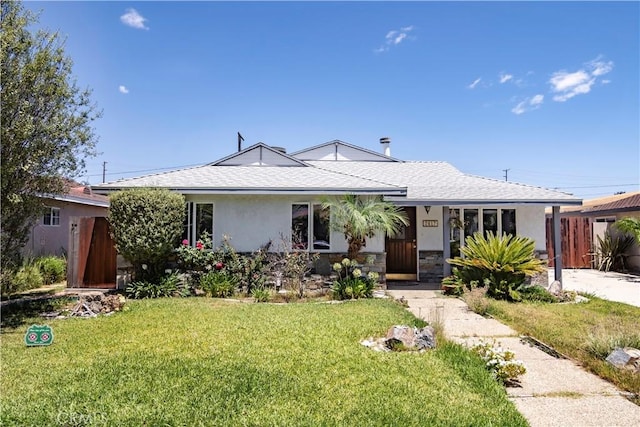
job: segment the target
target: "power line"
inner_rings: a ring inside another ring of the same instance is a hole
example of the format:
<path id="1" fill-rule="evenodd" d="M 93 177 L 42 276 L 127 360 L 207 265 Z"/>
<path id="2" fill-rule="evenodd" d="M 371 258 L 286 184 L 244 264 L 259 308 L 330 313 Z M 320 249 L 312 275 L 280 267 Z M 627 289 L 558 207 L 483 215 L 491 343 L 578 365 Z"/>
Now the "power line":
<path id="1" fill-rule="evenodd" d="M 630 184 L 619 184 L 603 185 L 583 186 L 578 186 L 560 187 L 556 187 L 554 188 L 563 189 L 572 189 L 593 188 L 607 188 L 611 187 L 630 186 L 635 186 L 640 185 L 639 183 L 632 183 Z"/>
<path id="2" fill-rule="evenodd" d="M 106 173 L 98 174 L 90 174 L 86 175 L 87 177 L 104 176 L 118 175 L 136 173 L 141 173 L 158 171 L 165 170 L 174 169 L 178 169 L 197 166 L 202 166 L 202 162 L 197 164 L 194 164 L 177 166 L 173 166 L 158 168 L 140 170 L 124 171 Z"/>

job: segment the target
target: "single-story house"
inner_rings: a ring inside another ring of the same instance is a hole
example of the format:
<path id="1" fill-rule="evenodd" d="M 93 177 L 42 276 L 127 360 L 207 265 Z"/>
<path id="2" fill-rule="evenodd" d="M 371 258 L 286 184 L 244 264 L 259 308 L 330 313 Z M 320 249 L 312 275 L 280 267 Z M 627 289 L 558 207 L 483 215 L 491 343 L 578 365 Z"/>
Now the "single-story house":
<path id="1" fill-rule="evenodd" d="M 69 242 L 71 217 L 106 217 L 109 205 L 109 200 L 107 196 L 94 193 L 90 186 L 67 180 L 66 185 L 66 194 L 42 196 L 45 206 L 42 216 L 33 224 L 28 241 L 23 248 L 23 254 L 33 256 L 54 255 L 58 256 L 67 255 Z"/>
<path id="2" fill-rule="evenodd" d="M 377 235 L 370 239 L 363 251 L 376 257 L 376 264 L 387 279 L 437 281 L 450 272 L 449 265 L 445 261 L 459 245 L 464 245 L 464 238 L 474 232 L 516 233 L 536 240 L 536 251 L 545 258 L 545 206 L 580 204 L 581 200 L 569 194 L 543 188 L 469 175 L 442 161 L 405 161 L 391 157 L 389 139 L 381 137 L 382 153 L 336 140 L 288 154 L 285 149 L 258 143 L 216 161 L 201 166 L 117 181 L 94 186 L 94 191 L 105 194 L 118 190 L 143 187 L 166 188 L 184 195 L 187 202 L 184 224 L 184 238 L 192 242 L 205 230 L 213 234 L 214 244 L 220 244 L 224 236 L 230 236 L 233 247 L 242 252 L 250 252 L 270 241 L 277 243 L 282 236 L 303 250 L 318 252 L 321 256 L 318 269 L 328 268 L 333 259 L 347 252 L 347 244 L 342 233 L 330 230 L 331 213 L 323 210 L 321 204 L 322 197 L 350 194 L 362 196 L 379 196 L 404 208 L 410 219 L 410 225 L 394 236 Z"/>

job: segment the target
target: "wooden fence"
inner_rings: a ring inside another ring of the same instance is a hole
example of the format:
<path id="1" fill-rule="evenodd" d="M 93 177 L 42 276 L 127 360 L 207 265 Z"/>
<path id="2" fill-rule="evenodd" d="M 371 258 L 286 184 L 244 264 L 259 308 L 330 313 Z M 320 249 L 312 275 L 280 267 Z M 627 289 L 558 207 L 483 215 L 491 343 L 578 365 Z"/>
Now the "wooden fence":
<path id="1" fill-rule="evenodd" d="M 104 217 L 71 217 L 68 259 L 67 286 L 74 288 L 89 288 L 112 289 L 116 288 L 116 252 L 114 243 L 110 236 L 108 223 Z"/>
<path id="2" fill-rule="evenodd" d="M 592 268 L 591 260 L 592 242 L 591 222 L 590 218 L 584 217 L 566 217 L 561 219 L 561 236 L 562 264 L 563 268 Z M 547 251 L 549 255 L 549 266 L 554 267 L 555 254 L 553 248 L 553 225 L 552 218 L 546 218 L 546 235 Z"/>

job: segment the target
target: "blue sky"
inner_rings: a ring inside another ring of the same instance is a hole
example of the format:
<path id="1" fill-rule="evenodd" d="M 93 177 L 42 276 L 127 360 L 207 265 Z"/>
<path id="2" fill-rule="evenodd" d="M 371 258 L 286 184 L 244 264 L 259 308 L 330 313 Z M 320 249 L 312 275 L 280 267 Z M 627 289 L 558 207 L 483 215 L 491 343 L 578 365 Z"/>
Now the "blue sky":
<path id="1" fill-rule="evenodd" d="M 27 2 L 26 7 L 41 11 L 40 26 L 66 35 L 66 51 L 74 61 L 74 73 L 81 87 L 89 87 L 104 116 L 95 124 L 101 155 L 88 161 L 86 174 L 77 178 L 95 184 L 102 181 L 102 162 L 107 161 L 107 181 L 150 173 L 160 169 L 206 163 L 233 153 L 237 147 L 236 132 L 242 132 L 246 146 L 259 142 L 285 147 L 289 152 L 335 139 L 379 151 L 379 137 L 390 136 L 392 156 L 409 160 L 444 160 L 467 173 L 502 179 L 507 168 L 509 180 L 559 189 L 587 198 L 640 189 L 640 2 L 402 2 Z"/>

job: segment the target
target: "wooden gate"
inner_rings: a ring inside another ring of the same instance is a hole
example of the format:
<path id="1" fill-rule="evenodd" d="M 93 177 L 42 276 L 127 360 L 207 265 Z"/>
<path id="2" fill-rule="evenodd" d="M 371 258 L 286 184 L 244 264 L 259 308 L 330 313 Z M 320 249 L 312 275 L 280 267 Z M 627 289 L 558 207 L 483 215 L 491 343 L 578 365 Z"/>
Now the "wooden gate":
<path id="1" fill-rule="evenodd" d="M 117 256 L 114 243 L 109 233 L 109 227 L 106 218 L 100 217 L 72 217 L 70 221 L 69 256 L 67 278 L 67 286 L 74 288 L 86 288 L 115 289 L 116 285 L 117 263 L 116 265 Z"/>
<path id="2" fill-rule="evenodd" d="M 591 233 L 591 222 L 590 218 L 584 217 L 565 217 L 561 219 L 561 234 L 562 268 L 592 268 L 591 261 L 592 242 Z M 546 218 L 546 234 L 547 250 L 549 258 L 549 267 L 555 266 L 554 260 L 555 256 L 553 248 L 553 225 L 552 218 Z"/>

